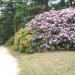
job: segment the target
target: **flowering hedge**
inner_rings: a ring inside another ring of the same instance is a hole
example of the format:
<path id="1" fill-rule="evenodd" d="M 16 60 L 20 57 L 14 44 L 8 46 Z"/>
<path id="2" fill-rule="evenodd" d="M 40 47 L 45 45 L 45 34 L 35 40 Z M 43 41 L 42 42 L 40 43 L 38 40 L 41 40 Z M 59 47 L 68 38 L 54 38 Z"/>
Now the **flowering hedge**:
<path id="1" fill-rule="evenodd" d="M 35 46 L 38 50 L 42 51 L 43 49 L 43 51 L 52 50 L 59 50 L 63 49 L 68 50 L 73 50 L 75 47 L 75 8 L 69 8 L 60 10 L 57 11 L 53 10 L 49 12 L 45 12 L 38 15 L 27 24 L 27 27 L 35 29 L 38 33 L 33 39 L 33 42 L 34 48 Z"/>
<path id="2" fill-rule="evenodd" d="M 52 10 L 49 12 L 45 12 L 38 15 L 28 23 L 26 27 L 21 29 L 15 34 L 15 38 L 14 45 L 16 49 L 22 52 L 32 53 L 35 52 L 51 51 L 58 50 L 74 50 L 75 48 L 75 8 L 66 8 L 68 9 L 57 10 L 59 11 Z"/>

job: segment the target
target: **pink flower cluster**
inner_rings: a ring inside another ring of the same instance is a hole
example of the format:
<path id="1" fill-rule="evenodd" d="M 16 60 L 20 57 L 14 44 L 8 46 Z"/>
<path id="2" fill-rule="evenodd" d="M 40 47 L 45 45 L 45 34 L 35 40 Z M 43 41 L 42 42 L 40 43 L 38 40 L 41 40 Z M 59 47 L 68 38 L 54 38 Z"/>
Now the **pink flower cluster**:
<path id="1" fill-rule="evenodd" d="M 45 12 L 38 15 L 27 24 L 27 26 L 37 30 L 38 32 L 38 34 L 33 38 L 36 39 L 42 39 L 40 40 L 44 41 L 40 46 L 40 47 L 45 49 L 50 48 L 52 48 L 50 47 L 54 44 L 58 47 L 63 47 L 64 48 L 69 47 L 69 48 L 73 47 L 71 48 L 75 47 L 75 8 L 66 8 L 68 9 L 57 10 L 59 11 L 52 10 L 49 12 Z"/>

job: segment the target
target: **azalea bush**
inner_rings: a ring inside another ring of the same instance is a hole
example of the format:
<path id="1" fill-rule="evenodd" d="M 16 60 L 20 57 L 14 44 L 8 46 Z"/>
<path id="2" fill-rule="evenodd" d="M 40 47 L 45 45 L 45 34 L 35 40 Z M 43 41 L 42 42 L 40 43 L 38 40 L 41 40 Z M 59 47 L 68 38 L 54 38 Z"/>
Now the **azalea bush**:
<path id="1" fill-rule="evenodd" d="M 16 46 L 16 50 L 20 51 L 21 52 L 25 52 L 30 53 L 34 52 L 34 49 L 32 47 L 32 39 L 34 36 L 36 32 L 36 31 L 30 28 L 26 27 L 27 28 L 21 28 L 15 35 L 14 46 Z"/>

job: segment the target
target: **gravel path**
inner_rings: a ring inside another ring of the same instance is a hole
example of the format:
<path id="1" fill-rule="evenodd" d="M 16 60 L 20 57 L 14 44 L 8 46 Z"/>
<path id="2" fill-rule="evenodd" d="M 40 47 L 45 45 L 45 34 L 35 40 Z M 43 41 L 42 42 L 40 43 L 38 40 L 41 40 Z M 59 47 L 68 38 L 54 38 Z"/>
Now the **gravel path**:
<path id="1" fill-rule="evenodd" d="M 7 48 L 1 46 L 0 49 L 0 75 L 18 75 L 19 70 L 17 60 L 9 53 Z"/>

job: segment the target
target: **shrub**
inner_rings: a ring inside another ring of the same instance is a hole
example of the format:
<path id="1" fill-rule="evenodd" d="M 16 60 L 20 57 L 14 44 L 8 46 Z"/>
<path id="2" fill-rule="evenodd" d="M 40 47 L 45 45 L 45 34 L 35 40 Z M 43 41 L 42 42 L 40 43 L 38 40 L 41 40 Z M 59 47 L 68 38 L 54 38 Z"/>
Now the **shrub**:
<path id="1" fill-rule="evenodd" d="M 34 41 L 33 41 L 35 44 L 36 48 L 40 49 L 42 51 L 43 49 L 43 51 L 47 50 L 45 51 L 50 50 L 57 50 L 62 49 L 62 48 L 66 50 L 70 50 L 75 48 L 75 8 L 68 8 L 66 9 L 59 10 L 57 11 L 53 10 L 49 12 L 45 12 L 38 15 L 27 24 L 27 27 L 30 27 L 36 29 L 37 33 L 38 31 L 38 36 L 37 34 L 35 38 L 34 36 Z"/>
<path id="2" fill-rule="evenodd" d="M 32 49 L 32 44 L 31 44 L 33 36 L 36 34 L 36 31 L 30 28 L 26 27 L 27 28 L 23 28 L 19 30 L 20 31 L 15 34 L 15 38 L 14 45 L 15 45 L 19 48 L 16 48 L 21 52 L 25 52 L 30 53 L 34 52 L 34 49 Z"/>
<path id="3" fill-rule="evenodd" d="M 66 9 L 59 10 L 57 11 L 53 10 L 49 12 L 45 12 L 38 15 L 28 23 L 26 27 L 19 30 L 15 35 L 16 35 L 15 38 L 14 44 L 17 50 L 21 52 L 31 53 L 36 52 L 52 51 L 59 50 L 74 50 L 75 48 L 75 8 L 68 8 Z"/>

